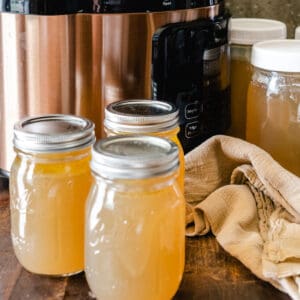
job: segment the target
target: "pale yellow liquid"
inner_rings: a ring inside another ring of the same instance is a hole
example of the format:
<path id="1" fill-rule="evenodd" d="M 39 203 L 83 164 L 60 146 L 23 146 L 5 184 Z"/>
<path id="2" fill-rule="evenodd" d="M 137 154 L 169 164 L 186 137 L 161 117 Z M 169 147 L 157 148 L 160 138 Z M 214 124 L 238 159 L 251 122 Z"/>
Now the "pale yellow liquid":
<path id="1" fill-rule="evenodd" d="M 252 70 L 251 65 L 246 59 L 238 59 L 231 59 L 231 126 L 228 132 L 229 135 L 240 138 L 245 139 L 246 133 L 246 117 L 247 95 L 248 86 L 251 79 Z"/>
<path id="2" fill-rule="evenodd" d="M 180 166 L 179 165 L 178 183 L 183 193 L 184 191 L 184 181 L 185 171 L 184 156 L 184 152 L 181 144 L 179 140 L 177 135 L 179 131 L 179 128 L 175 128 L 175 129 L 167 131 L 161 132 L 150 132 L 152 133 L 143 132 L 142 134 L 150 135 L 159 137 L 166 138 L 172 141 L 178 146 L 179 154 L 179 160 Z M 128 134 L 130 133 L 125 132 L 121 132 L 113 131 L 106 129 L 106 132 L 107 136 L 121 135 Z"/>
<path id="3" fill-rule="evenodd" d="M 121 190 L 117 190 L 108 184 L 98 182 L 91 191 L 87 205 L 87 212 L 85 256 L 85 270 L 88 283 L 92 291 L 98 299 L 112 300 L 170 300 L 177 290 L 183 274 L 185 255 L 185 208 L 183 196 L 179 188 L 164 187 L 160 190 L 147 191 L 146 180 L 135 180 L 132 184 Z M 159 179 L 154 179 L 151 183 L 157 183 Z"/>
<path id="4" fill-rule="evenodd" d="M 84 218 L 85 204 L 92 180 L 89 167 L 90 156 L 89 149 L 74 154 L 43 155 L 43 160 L 39 161 L 17 156 L 12 166 L 10 183 L 11 203 L 11 233 L 15 254 L 22 265 L 28 270 L 34 273 L 52 275 L 66 275 L 81 271 L 84 267 Z M 58 161 L 53 162 L 54 158 Z M 48 159 L 48 163 L 44 162 Z"/>
<path id="5" fill-rule="evenodd" d="M 285 91 L 275 94 L 271 92 L 271 85 L 267 92 L 265 85 L 257 82 L 251 82 L 248 93 L 247 120 L 247 140 L 259 146 L 268 152 L 285 168 L 299 176 L 300 176 L 300 101 L 300 87 L 292 93 Z"/>

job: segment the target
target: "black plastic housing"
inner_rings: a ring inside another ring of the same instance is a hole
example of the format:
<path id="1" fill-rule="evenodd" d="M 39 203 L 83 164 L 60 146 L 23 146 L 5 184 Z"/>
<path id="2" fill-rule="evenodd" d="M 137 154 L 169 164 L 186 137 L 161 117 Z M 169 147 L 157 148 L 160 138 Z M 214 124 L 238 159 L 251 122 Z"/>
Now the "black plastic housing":
<path id="1" fill-rule="evenodd" d="M 0 11 L 5 12 L 10 12 L 24 14 L 52 15 L 69 14 L 77 13 L 81 12 L 86 13 L 120 13 L 162 11 L 210 6 L 223 2 L 223 0 L 0 0 Z"/>

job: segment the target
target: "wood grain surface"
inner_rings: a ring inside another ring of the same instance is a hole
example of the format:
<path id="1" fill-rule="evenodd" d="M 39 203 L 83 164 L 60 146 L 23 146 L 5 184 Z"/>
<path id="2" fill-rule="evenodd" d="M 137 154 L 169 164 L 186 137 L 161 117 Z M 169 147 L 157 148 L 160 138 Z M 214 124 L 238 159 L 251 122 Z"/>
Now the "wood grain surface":
<path id="1" fill-rule="evenodd" d="M 280 292 L 267 283 L 258 279 L 253 275 L 237 260 L 226 253 L 218 244 L 212 234 L 204 237 L 186 239 L 186 262 L 185 271 L 181 285 L 173 300 L 188 300 L 209 299 L 214 300 L 225 299 L 232 300 L 239 299 L 247 300 L 274 299 L 279 300 L 290 299 L 288 296 Z M 22 268 L 18 262 L 13 252 L 10 235 L 9 197 L 6 191 L 0 191 L 0 300 L 49 300 L 94 299 L 89 289 L 83 273 L 67 278 L 56 278 L 31 274 Z"/>

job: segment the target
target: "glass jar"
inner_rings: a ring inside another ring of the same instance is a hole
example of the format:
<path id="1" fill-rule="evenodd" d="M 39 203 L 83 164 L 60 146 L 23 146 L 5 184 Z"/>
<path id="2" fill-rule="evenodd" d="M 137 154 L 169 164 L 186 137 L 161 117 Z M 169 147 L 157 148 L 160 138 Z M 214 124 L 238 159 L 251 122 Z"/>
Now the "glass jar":
<path id="1" fill-rule="evenodd" d="M 267 151 L 285 168 L 299 176 L 300 176 L 300 68 L 300 40 L 279 40 L 277 41 L 271 41 L 261 42 L 254 45 L 251 59 L 254 70 L 248 92 L 247 119 L 246 137 L 248 141 L 257 145 Z"/>
<path id="2" fill-rule="evenodd" d="M 295 30 L 295 39 L 300 39 L 300 26 L 298 26 Z"/>
<path id="3" fill-rule="evenodd" d="M 176 145 L 167 139 L 150 136 L 135 136 L 127 135 L 111 137 L 99 141 L 93 146 L 91 167 L 94 177 L 94 182 L 88 199 L 86 213 L 85 252 L 85 272 L 88 283 L 92 291 L 98 299 L 147 300 L 160 300 L 171 299 L 177 290 L 181 280 L 184 268 L 185 252 L 185 204 L 183 195 L 176 179 L 178 172 L 178 149 Z"/>
<path id="4" fill-rule="evenodd" d="M 248 18 L 231 18 L 229 29 L 230 40 L 231 62 L 231 126 L 227 134 L 244 139 L 246 135 L 246 103 L 248 86 L 251 80 L 252 73 L 251 58 L 252 47 L 254 43 L 261 41 L 273 39 L 282 39 L 286 38 L 286 25 L 279 21 L 266 19 Z"/>
<path id="5" fill-rule="evenodd" d="M 14 128 L 14 145 L 16 153 L 16 157 L 12 165 L 10 179 L 11 234 L 14 251 L 19 261 L 28 271 L 39 274 L 52 275 L 70 275 L 84 270 L 84 219 L 85 203 L 92 181 L 89 165 L 91 154 L 91 146 L 95 139 L 93 123 L 86 119 L 67 115 L 46 115 L 39 117 L 27 118 L 16 124 Z"/>
<path id="6" fill-rule="evenodd" d="M 180 171 L 178 180 L 183 192 L 184 190 L 184 174 L 185 170 L 184 165 L 184 152 L 178 137 L 179 129 L 179 110 L 171 103 L 162 101 L 138 99 L 139 100 L 125 100 L 116 102 L 111 104 L 106 107 L 104 125 L 107 136 L 130 134 L 137 134 L 152 135 L 167 138 L 175 142 L 179 149 Z"/>

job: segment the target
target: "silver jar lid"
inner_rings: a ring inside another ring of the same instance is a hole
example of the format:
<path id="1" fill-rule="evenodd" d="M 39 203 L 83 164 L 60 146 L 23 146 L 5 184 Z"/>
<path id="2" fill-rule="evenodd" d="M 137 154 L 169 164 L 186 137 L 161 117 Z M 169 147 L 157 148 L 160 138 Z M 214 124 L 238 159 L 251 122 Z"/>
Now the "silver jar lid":
<path id="1" fill-rule="evenodd" d="M 165 131 L 178 127 L 178 123 L 179 113 L 177 107 L 171 103 L 167 102 L 154 100 L 137 99 L 135 100 L 125 100 L 112 103 L 106 107 L 104 125 L 107 129 L 119 132 L 134 133 L 147 133 Z"/>
<path id="2" fill-rule="evenodd" d="M 78 116 L 58 114 L 50 114 L 52 115 L 47 115 L 25 118 L 14 125 L 14 146 L 18 149 L 30 152 L 57 152 L 68 151 L 87 147 L 95 142 L 94 125 L 90 120 Z"/>
<path id="3" fill-rule="evenodd" d="M 92 153 L 91 169 L 97 174 L 104 178 L 117 179 L 135 179 L 148 178 L 167 174 L 176 170 L 179 166 L 178 151 L 176 144 L 166 139 L 152 136 L 126 135 L 121 136 L 115 136 L 100 140 L 93 146 Z"/>

